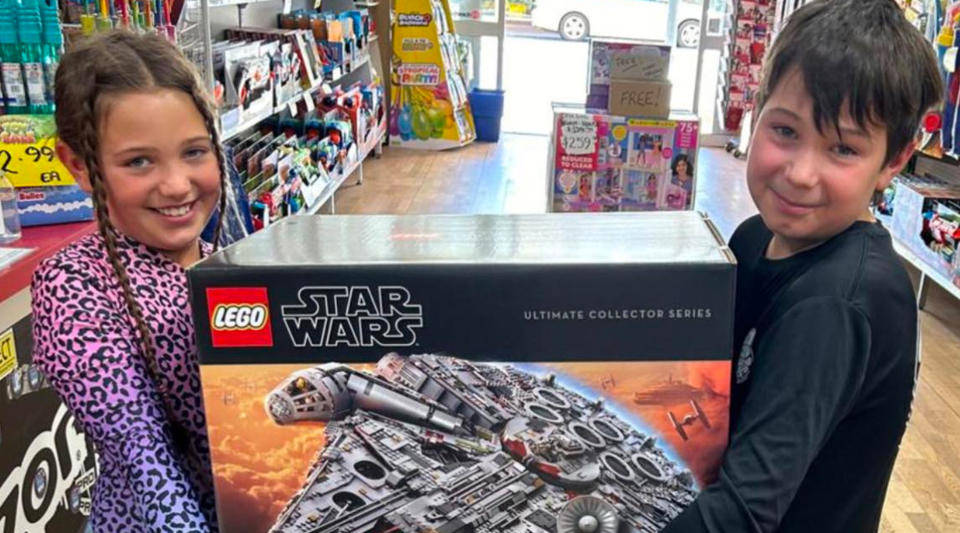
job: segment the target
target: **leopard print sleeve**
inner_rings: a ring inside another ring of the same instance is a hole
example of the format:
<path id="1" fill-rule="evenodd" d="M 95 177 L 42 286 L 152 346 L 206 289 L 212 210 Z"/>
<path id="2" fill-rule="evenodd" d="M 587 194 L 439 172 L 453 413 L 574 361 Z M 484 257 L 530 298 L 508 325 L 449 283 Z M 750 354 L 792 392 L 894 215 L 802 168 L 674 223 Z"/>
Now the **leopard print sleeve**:
<path id="1" fill-rule="evenodd" d="M 34 274 L 32 289 L 34 359 L 97 448 L 100 462 L 100 477 L 94 490 L 92 526 L 99 533 L 130 531 L 209 531 L 208 524 L 192 485 L 172 442 L 170 425 L 141 355 L 135 327 L 125 311 L 120 290 L 102 258 L 90 253 L 82 245 L 66 250 L 42 264 Z"/>

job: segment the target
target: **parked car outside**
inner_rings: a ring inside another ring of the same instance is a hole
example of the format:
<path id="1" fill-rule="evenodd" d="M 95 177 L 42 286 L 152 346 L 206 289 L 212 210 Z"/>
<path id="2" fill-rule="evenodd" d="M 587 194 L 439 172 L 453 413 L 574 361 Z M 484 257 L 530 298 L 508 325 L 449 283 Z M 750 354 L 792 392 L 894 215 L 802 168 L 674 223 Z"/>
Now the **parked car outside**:
<path id="1" fill-rule="evenodd" d="M 694 48 L 699 45 L 702 8 L 701 0 L 536 0 L 532 13 L 532 26 L 558 32 L 565 40 L 583 40 L 589 37 L 602 37 L 635 40 L 644 40 L 664 42 L 667 36 L 669 1 L 677 1 L 677 18 L 676 43 L 678 47 Z"/>

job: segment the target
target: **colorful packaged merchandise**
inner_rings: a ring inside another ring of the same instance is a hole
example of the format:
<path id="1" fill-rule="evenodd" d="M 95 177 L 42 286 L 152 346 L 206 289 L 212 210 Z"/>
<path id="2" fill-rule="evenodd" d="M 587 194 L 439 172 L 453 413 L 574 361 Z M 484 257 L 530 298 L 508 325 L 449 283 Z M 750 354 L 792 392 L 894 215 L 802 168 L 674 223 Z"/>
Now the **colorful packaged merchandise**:
<path id="1" fill-rule="evenodd" d="M 698 118 L 691 114 L 673 114 L 669 120 L 633 119 L 586 111 L 582 107 L 555 105 L 555 124 L 549 157 L 550 209 L 557 212 L 681 210 L 692 209 L 696 187 L 696 162 L 699 126 Z"/>
<path id="2" fill-rule="evenodd" d="M 917 257 L 955 286 L 960 287 L 960 254 L 955 253 L 960 242 L 960 186 L 948 183 L 935 177 L 905 174 L 897 177 L 895 195 L 892 201 L 892 232 L 899 242 Z"/>
<path id="3" fill-rule="evenodd" d="M 501 532 L 568 531 L 577 524 L 600 522 L 606 531 L 656 531 L 693 501 L 699 489 L 715 478 L 727 442 L 735 263 L 713 226 L 696 212 L 623 214 L 612 218 L 587 215 L 467 216 L 337 216 L 288 218 L 227 248 L 189 270 L 221 532 L 394 532 L 493 531 Z"/>
<path id="4" fill-rule="evenodd" d="M 774 2 L 767 0 L 739 0 L 736 4 L 736 17 L 735 26 L 728 37 L 727 71 L 724 123 L 725 128 L 731 131 L 739 131 L 745 113 L 753 110 L 757 93 L 759 89 L 763 59 L 770 42 L 772 24 L 775 14 Z"/>
<path id="5" fill-rule="evenodd" d="M 80 188 L 68 170 L 55 155 L 55 127 L 53 115 L 0 115 L 0 167 L 17 190 L 17 205 L 21 223 L 24 227 L 92 220 L 94 216 L 93 204 L 89 195 Z"/>
<path id="6" fill-rule="evenodd" d="M 447 0 L 399 0 L 394 7 L 397 15 L 393 25 L 393 61 L 391 67 L 392 86 L 389 125 L 390 142 L 399 146 L 424 149 L 450 149 L 468 144 L 476 139 L 476 129 L 465 82 L 465 74 Z"/>
<path id="7" fill-rule="evenodd" d="M 10 327 L 0 331 L 0 427 L 3 431 L 0 446 L 0 523 L 4 532 L 82 531 L 92 509 L 93 491 L 98 473 L 96 451 L 71 412 L 61 400 L 37 366 L 33 364 L 33 341 L 30 316 L 23 316 Z"/>

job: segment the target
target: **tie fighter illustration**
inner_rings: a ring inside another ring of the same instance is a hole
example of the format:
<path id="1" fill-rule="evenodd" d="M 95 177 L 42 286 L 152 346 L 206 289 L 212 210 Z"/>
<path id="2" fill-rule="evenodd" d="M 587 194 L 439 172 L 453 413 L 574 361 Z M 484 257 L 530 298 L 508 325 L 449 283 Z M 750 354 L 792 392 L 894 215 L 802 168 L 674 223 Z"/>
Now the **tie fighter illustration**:
<path id="1" fill-rule="evenodd" d="M 711 426 L 708 418 L 698 402 L 694 398 L 689 401 L 693 411 L 685 415 L 682 420 L 678 420 L 672 411 L 668 411 L 668 418 L 678 433 L 681 437 L 683 441 L 687 441 L 689 437 L 684 427 L 693 425 L 698 419 L 705 428 L 710 429 Z"/>
<path id="2" fill-rule="evenodd" d="M 612 389 L 616 387 L 616 381 L 613 375 L 609 375 L 601 379 L 601 387 L 603 390 Z"/>

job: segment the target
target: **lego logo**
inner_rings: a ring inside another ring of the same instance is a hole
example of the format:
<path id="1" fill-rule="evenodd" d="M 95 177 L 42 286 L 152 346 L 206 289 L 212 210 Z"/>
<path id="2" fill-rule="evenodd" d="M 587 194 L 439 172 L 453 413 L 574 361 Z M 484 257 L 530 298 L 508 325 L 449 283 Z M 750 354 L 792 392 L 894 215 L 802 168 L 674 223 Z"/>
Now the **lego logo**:
<path id="1" fill-rule="evenodd" d="M 254 347 L 267 347 L 273 345 L 271 321 L 268 296 L 266 287 L 211 287 L 206 289 L 209 323 L 210 341 L 213 348 Z"/>
<path id="2" fill-rule="evenodd" d="M 267 323 L 269 312 L 266 306 L 262 304 L 222 304 L 216 306 L 213 314 L 212 329 L 222 331 L 255 330 L 263 329 Z"/>

